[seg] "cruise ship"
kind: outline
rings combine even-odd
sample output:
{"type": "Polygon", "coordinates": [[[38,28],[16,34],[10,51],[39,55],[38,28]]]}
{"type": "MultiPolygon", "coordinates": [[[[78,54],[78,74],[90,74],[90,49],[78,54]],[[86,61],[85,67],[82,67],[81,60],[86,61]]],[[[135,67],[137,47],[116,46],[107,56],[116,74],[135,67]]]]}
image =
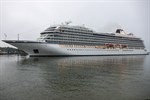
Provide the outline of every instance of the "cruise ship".
{"type": "Polygon", "coordinates": [[[112,33],[104,33],[96,32],[89,28],[84,27],[86,26],[70,25],[69,23],[65,23],[67,24],[53,25],[51,26],[42,32],[41,31],[40,36],[36,41],[22,40],[3,40],[3,41],[20,49],[26,52],[30,56],[79,56],[94,56],[113,55],[141,55],[148,54],[147,50],[146,50],[142,39],[135,36],[131,33],[127,34],[121,29],[117,29],[116,32],[112,33]]]}

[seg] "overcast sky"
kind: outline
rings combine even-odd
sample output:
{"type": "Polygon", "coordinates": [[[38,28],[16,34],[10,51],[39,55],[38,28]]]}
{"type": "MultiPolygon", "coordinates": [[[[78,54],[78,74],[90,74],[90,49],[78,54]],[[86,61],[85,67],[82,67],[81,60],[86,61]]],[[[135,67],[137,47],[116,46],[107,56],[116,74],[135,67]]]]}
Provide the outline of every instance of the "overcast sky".
{"type": "MultiPolygon", "coordinates": [[[[116,28],[120,28],[124,29],[125,32],[130,33],[134,33],[137,37],[141,37],[143,39],[147,49],[150,51],[150,1],[148,0],[73,0],[38,0],[1,0],[0,5],[0,40],[6,39],[5,38],[4,33],[7,34],[7,40],[10,39],[17,39],[17,34],[20,34],[20,39],[27,40],[35,40],[40,36],[40,32],[41,32],[45,29],[51,25],[56,24],[60,24],[63,22],[68,21],[72,21],[73,26],[74,25],[83,25],[83,24],[87,27],[91,28],[96,31],[101,32],[115,32],[116,28]]],[[[1,41],[0,42],[0,46],[11,46],[6,44],[1,41]]]]}

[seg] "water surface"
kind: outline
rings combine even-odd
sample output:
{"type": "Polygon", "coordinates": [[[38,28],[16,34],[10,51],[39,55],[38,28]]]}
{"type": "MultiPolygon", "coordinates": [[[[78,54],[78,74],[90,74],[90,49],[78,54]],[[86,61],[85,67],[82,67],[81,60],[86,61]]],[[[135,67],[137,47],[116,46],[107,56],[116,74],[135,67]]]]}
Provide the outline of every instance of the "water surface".
{"type": "Polygon", "coordinates": [[[13,55],[10,56],[6,55],[0,55],[0,100],[145,100],[150,99],[150,55],[134,56],[103,56],[67,57],[24,57],[13,55]]]}

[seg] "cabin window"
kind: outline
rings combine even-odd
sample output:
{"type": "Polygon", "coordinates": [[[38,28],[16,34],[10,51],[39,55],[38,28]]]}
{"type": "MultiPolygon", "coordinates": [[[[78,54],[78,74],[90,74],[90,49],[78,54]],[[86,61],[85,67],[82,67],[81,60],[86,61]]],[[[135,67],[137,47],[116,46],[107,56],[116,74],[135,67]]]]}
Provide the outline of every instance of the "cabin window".
{"type": "Polygon", "coordinates": [[[38,49],[33,49],[34,53],[39,53],[38,49]]]}

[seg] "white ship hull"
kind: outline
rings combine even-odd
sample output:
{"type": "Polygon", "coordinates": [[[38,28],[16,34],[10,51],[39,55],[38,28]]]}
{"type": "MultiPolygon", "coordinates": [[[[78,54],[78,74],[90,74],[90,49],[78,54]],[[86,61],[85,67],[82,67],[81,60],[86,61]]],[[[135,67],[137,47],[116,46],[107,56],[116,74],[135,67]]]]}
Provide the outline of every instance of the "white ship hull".
{"type": "Polygon", "coordinates": [[[63,47],[62,45],[56,44],[52,44],[44,42],[25,41],[16,41],[8,40],[4,40],[4,42],[8,43],[24,51],[30,55],[28,56],[96,56],[100,55],[98,56],[105,55],[144,55],[149,53],[146,50],[142,49],[118,49],[120,48],[112,49],[107,49],[93,48],[81,47],[83,48],[71,47],[63,47]]]}

